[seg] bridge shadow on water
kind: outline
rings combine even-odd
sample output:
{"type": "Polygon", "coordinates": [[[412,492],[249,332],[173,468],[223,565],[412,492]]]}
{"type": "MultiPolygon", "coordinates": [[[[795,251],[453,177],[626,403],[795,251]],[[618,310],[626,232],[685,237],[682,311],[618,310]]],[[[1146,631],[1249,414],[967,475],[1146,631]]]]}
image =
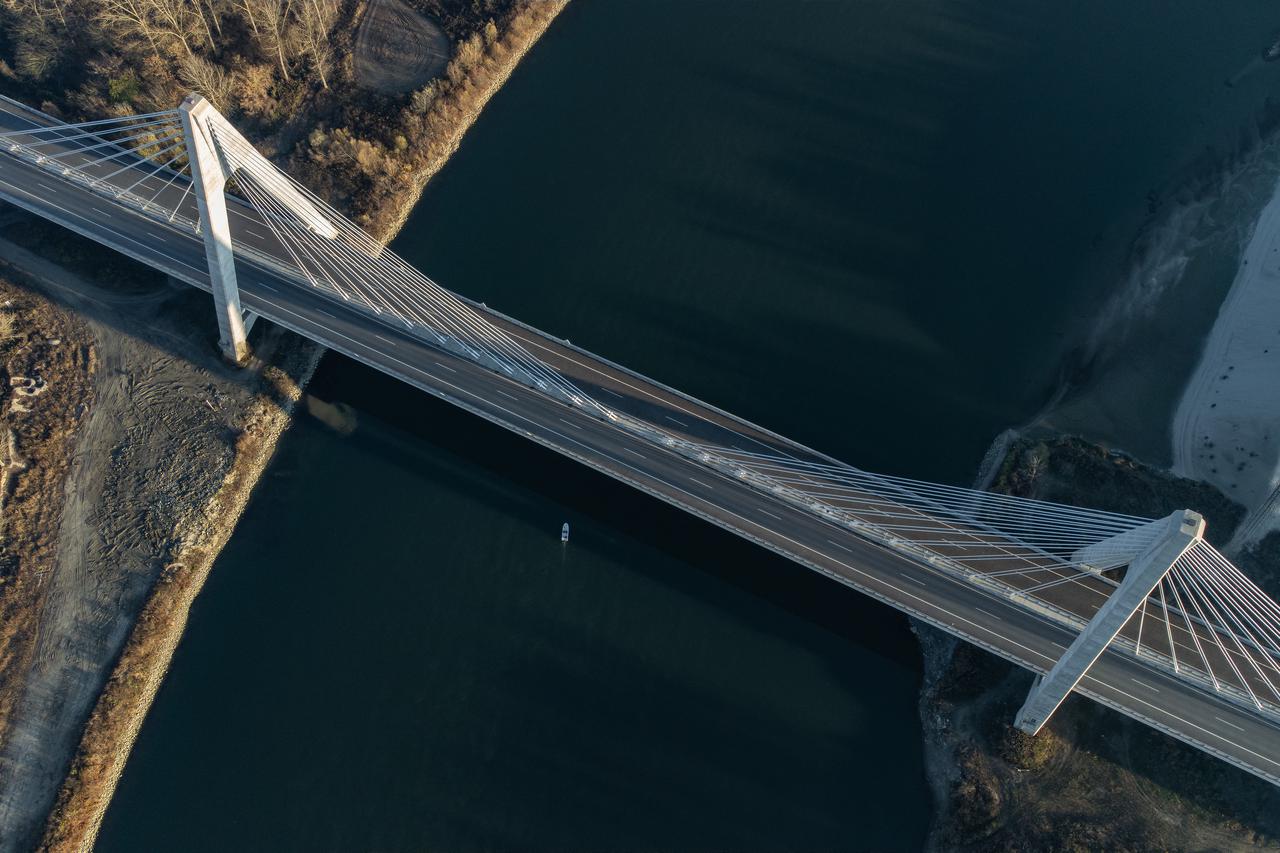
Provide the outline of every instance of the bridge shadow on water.
{"type": "MultiPolygon", "coordinates": [[[[662,553],[698,560],[697,569],[768,600],[903,667],[920,670],[915,643],[884,642],[885,635],[907,638],[906,622],[901,615],[803,567],[532,442],[342,356],[329,353],[308,390],[324,400],[341,391],[341,401],[353,407],[361,421],[353,440],[368,442],[368,449],[401,466],[432,465],[413,450],[413,439],[426,441],[464,461],[466,468],[478,467],[490,472],[494,480],[479,481],[465,471],[430,468],[431,477],[447,480],[449,487],[502,511],[555,529],[561,519],[548,514],[547,507],[564,507],[574,514],[572,547],[594,549],[591,521],[662,553]],[[507,481],[513,488],[495,488],[495,480],[507,481]]],[[[678,572],[660,579],[689,593],[705,587],[685,585],[685,576],[678,572]]]]}

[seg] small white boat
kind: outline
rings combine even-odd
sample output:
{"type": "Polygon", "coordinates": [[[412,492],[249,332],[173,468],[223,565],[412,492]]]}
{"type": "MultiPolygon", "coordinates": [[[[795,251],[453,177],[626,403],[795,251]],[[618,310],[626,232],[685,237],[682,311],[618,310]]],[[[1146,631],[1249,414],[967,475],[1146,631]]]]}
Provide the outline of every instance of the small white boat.
{"type": "Polygon", "coordinates": [[[566,544],[569,539],[570,532],[570,528],[569,523],[565,522],[562,527],[561,532],[561,542],[566,544]]]}

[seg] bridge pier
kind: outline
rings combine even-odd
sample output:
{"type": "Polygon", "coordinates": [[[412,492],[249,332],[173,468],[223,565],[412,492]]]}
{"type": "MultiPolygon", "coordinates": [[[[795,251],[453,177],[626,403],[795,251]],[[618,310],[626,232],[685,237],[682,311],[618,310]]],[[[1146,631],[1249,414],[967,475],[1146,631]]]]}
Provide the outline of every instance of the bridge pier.
{"type": "Polygon", "coordinates": [[[1091,547],[1076,555],[1083,562],[1099,568],[1115,567],[1129,563],[1124,579],[1050,671],[1037,679],[1015,720],[1016,727],[1033,735],[1037,733],[1172,567],[1175,561],[1203,535],[1205,524],[1203,517],[1191,510],[1184,510],[1091,547]]]}
{"type": "Polygon", "coordinates": [[[224,190],[227,177],[227,171],[215,147],[206,118],[210,112],[217,114],[205,99],[197,95],[189,95],[179,107],[199,213],[219,331],[219,345],[225,358],[231,363],[242,366],[248,362],[247,327],[240,304],[224,190]]]}

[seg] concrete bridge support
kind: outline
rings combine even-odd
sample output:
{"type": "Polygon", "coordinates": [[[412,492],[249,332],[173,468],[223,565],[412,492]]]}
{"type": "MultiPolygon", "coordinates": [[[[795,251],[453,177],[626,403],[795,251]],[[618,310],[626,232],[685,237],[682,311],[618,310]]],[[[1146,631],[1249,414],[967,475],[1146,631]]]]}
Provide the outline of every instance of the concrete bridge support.
{"type": "Polygon", "coordinates": [[[332,240],[338,238],[338,230],[319,208],[282,175],[202,96],[192,93],[185,98],[179,108],[198,207],[219,328],[221,349],[228,360],[239,365],[245,364],[250,354],[245,335],[256,316],[241,311],[225,194],[226,181],[239,170],[248,169],[260,186],[291,215],[317,235],[332,240]]]}
{"type": "Polygon", "coordinates": [[[245,365],[249,356],[246,325],[240,304],[225,196],[227,172],[215,146],[208,120],[210,114],[221,117],[203,97],[190,94],[179,107],[198,207],[219,331],[219,344],[225,358],[236,365],[245,365]]]}
{"type": "Polygon", "coordinates": [[[1204,519],[1194,511],[1184,510],[1088,549],[1098,553],[1078,556],[1095,558],[1092,565],[1106,567],[1129,564],[1124,579],[1050,671],[1036,682],[1015,719],[1015,726],[1035,735],[1151,593],[1180,556],[1197,540],[1202,538],[1205,525],[1204,519]]]}

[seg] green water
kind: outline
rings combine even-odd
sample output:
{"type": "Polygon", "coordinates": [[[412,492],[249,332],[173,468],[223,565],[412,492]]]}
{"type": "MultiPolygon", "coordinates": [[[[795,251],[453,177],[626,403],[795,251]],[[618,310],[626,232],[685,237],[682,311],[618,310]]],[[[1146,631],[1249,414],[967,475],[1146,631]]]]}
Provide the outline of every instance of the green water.
{"type": "MultiPolygon", "coordinates": [[[[1280,20],[1271,3],[1090,2],[1069,4],[940,0],[811,3],[582,0],[566,12],[493,101],[406,227],[395,248],[442,283],[853,463],[882,471],[967,483],[996,431],[1029,419],[1055,392],[1065,357],[1095,323],[1098,303],[1117,287],[1150,190],[1169,187],[1208,146],[1228,147],[1259,112],[1278,70],[1254,61],[1280,20]]],[[[885,608],[341,358],[327,357],[312,390],[355,407],[361,427],[345,438],[304,417],[290,432],[193,612],[190,626],[105,819],[99,850],[713,850],[920,849],[933,811],[919,735],[919,650],[904,618],[885,608]],[[563,520],[575,531],[567,548],[557,540],[563,520]]]]}

